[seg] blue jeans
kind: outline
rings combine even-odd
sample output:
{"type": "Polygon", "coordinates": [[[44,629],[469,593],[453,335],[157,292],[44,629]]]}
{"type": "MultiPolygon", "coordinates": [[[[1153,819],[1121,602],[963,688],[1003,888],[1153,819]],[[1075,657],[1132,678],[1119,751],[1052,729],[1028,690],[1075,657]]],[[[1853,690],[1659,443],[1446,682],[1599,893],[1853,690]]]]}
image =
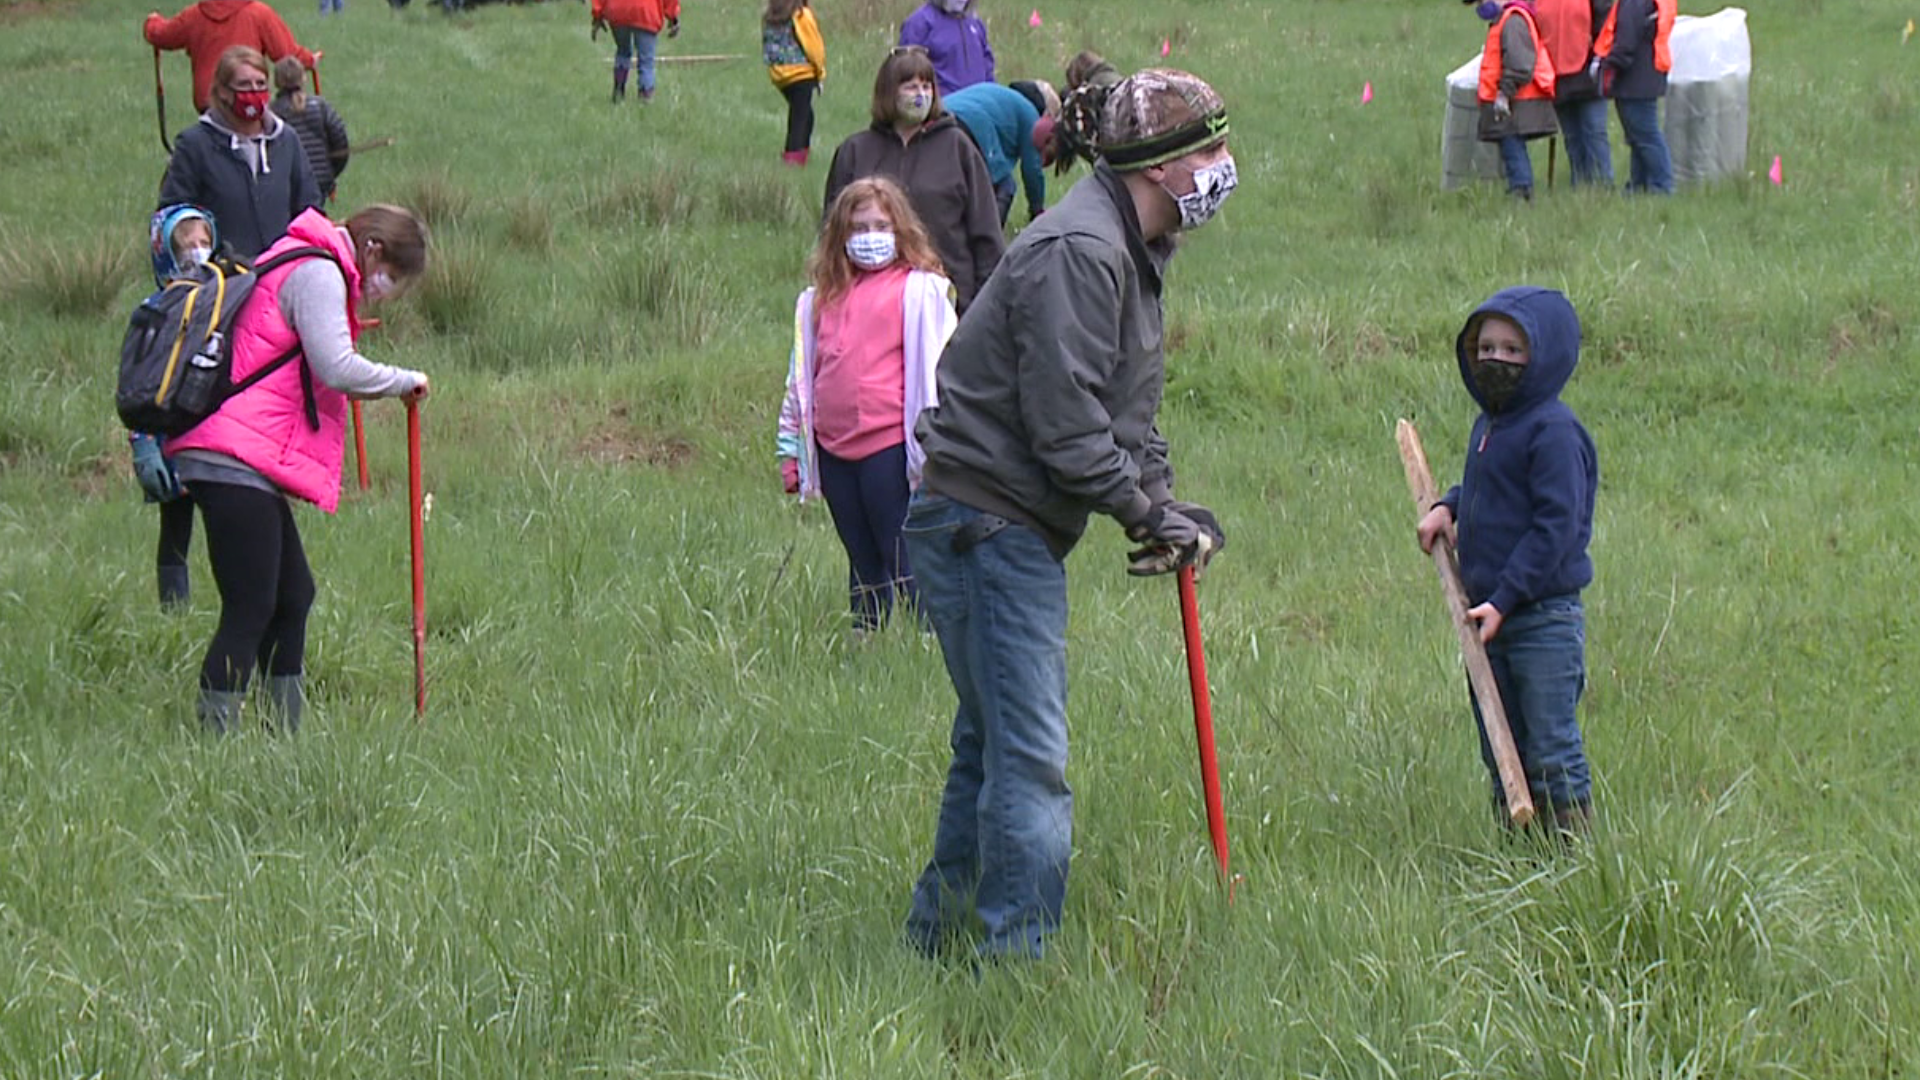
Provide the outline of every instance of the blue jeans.
{"type": "Polygon", "coordinates": [[[1531,192],[1533,185],[1533,176],[1526,140],[1518,136],[1504,136],[1498,141],[1508,192],[1531,192]]]}
{"type": "Polygon", "coordinates": [[[1616,99],[1615,105],[1630,152],[1630,174],[1627,191],[1672,194],[1674,183],[1670,154],[1659,119],[1659,98],[1642,99],[1616,99]]]}
{"type": "Polygon", "coordinates": [[[905,929],[912,944],[931,956],[968,929],[968,906],[983,928],[978,955],[1038,958],[1061,921],[1071,852],[1072,794],[1064,776],[1068,749],[1066,665],[1067,590],[1065,569],[1036,532],[1014,523],[962,553],[952,550],[955,532],[982,512],[942,496],[917,493],[910,503],[905,530],[907,544],[958,700],[950,741],[952,751],[930,860],[915,885],[905,929]]]}
{"type": "Polygon", "coordinates": [[[1000,224],[1004,226],[1009,216],[1011,207],[1014,201],[1016,191],[1014,178],[1011,175],[993,186],[994,193],[999,215],[1000,224]]]}
{"type": "Polygon", "coordinates": [[[616,45],[615,81],[623,90],[627,81],[627,72],[636,67],[638,71],[638,90],[643,97],[651,97],[655,88],[655,64],[657,35],[638,28],[616,24],[611,27],[616,45]]]}
{"type": "Polygon", "coordinates": [[[818,447],[819,481],[840,538],[848,554],[850,607],[857,627],[863,630],[877,629],[889,615],[896,599],[917,604],[912,571],[904,550],[902,531],[910,493],[906,473],[906,447],[901,443],[858,460],[846,460],[818,447]]]}
{"type": "MultiPolygon", "coordinates": [[[[1538,807],[1564,808],[1591,802],[1591,782],[1576,711],[1585,684],[1583,607],[1578,593],[1546,598],[1521,607],[1506,617],[1487,649],[1531,795],[1538,807]]],[[[1505,800],[1477,701],[1473,709],[1479,726],[1482,756],[1492,778],[1496,804],[1504,808],[1505,800]]]]}
{"type": "Polygon", "coordinates": [[[1594,184],[1611,187],[1613,178],[1605,99],[1596,97],[1585,100],[1556,104],[1555,108],[1563,140],[1566,147],[1572,187],[1594,184]]]}

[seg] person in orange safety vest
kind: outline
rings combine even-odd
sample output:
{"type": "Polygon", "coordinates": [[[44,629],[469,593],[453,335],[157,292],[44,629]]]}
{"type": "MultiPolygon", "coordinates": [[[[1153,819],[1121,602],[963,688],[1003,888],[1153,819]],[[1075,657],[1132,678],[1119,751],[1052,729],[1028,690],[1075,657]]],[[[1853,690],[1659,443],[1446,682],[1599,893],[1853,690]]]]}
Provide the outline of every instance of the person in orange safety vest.
{"type": "Polygon", "coordinates": [[[1609,188],[1614,180],[1607,124],[1607,105],[1599,90],[1597,78],[1590,73],[1595,37],[1611,9],[1614,0],[1535,0],[1537,25],[1542,42],[1552,60],[1556,75],[1554,106],[1569,165],[1572,187],[1593,184],[1609,188]]]}
{"type": "Polygon", "coordinates": [[[1532,198],[1533,178],[1526,142],[1558,131],[1553,102],[1556,79],[1554,66],[1542,43],[1533,0],[1482,0],[1476,11],[1491,23],[1483,51],[1477,97],[1480,104],[1478,139],[1499,144],[1508,193],[1523,199],[1532,198]]]}
{"type": "Polygon", "coordinates": [[[1619,0],[1604,22],[1596,41],[1594,68],[1605,96],[1612,98],[1630,149],[1629,192],[1672,193],[1674,172],[1659,118],[1659,99],[1665,96],[1672,63],[1670,38],[1677,11],[1677,0],[1619,0]]]}

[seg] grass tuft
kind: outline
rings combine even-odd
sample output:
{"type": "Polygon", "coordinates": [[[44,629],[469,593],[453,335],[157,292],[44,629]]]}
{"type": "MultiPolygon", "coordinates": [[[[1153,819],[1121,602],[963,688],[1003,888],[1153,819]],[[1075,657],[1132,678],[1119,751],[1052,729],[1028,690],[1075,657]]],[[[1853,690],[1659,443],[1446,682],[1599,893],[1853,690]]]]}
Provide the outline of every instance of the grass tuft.
{"type": "Polygon", "coordinates": [[[89,239],[68,243],[36,243],[21,251],[9,246],[9,253],[0,259],[0,289],[11,300],[64,317],[102,316],[111,312],[120,293],[135,276],[136,250],[120,234],[97,234],[89,239]]]}
{"type": "Polygon", "coordinates": [[[545,254],[551,251],[554,242],[555,222],[552,209],[548,201],[532,193],[515,198],[507,204],[506,238],[510,246],[520,251],[532,254],[545,254]]]}
{"type": "Polygon", "coordinates": [[[719,184],[714,195],[716,213],[721,222],[727,224],[767,224],[782,225],[796,223],[801,219],[802,209],[792,189],[783,177],[752,173],[731,174],[719,184]]]}
{"type": "Polygon", "coordinates": [[[469,190],[452,179],[451,174],[444,170],[424,174],[416,178],[408,192],[405,204],[415,211],[432,228],[439,229],[465,220],[472,212],[475,199],[469,190]]]}
{"type": "Polygon", "coordinates": [[[493,260],[486,254],[461,245],[439,244],[430,268],[413,295],[413,302],[433,332],[451,334],[472,332],[488,317],[497,295],[493,260]]]}

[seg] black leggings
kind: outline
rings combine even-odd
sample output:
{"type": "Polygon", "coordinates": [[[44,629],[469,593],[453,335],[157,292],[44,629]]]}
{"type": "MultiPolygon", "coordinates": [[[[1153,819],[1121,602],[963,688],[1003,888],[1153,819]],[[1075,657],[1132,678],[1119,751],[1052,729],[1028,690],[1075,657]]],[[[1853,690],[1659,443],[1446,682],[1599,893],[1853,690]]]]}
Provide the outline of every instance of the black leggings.
{"type": "Polygon", "coordinates": [[[789,108],[785,150],[791,152],[809,149],[814,126],[813,99],[819,85],[816,80],[804,80],[781,89],[789,108]]]}
{"type": "Polygon", "coordinates": [[[255,666],[270,676],[302,674],[307,617],[316,591],[290,506],[281,495],[245,486],[199,482],[193,490],[204,521],[209,562],[221,599],[220,620],[202,666],[200,688],[217,691],[244,691],[255,666]]]}
{"type": "Polygon", "coordinates": [[[163,570],[172,567],[187,567],[193,528],[194,503],[190,495],[183,492],[180,496],[170,501],[159,504],[160,530],[157,552],[157,567],[163,570]]]}

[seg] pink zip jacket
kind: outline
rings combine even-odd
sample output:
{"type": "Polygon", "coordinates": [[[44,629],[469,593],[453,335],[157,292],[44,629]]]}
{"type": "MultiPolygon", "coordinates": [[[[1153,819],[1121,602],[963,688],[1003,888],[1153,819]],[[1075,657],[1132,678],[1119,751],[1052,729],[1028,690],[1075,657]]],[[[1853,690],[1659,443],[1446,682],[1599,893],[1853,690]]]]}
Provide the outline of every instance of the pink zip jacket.
{"type": "MultiPolygon", "coordinates": [[[[224,402],[214,414],[168,444],[168,454],[197,449],[229,455],[257,471],[286,493],[313,503],[331,515],[339,501],[348,397],[314,378],[311,382],[319,420],[318,431],[308,424],[302,382],[303,358],[287,364],[252,387],[224,402]]],[[[263,274],[233,326],[232,382],[237,383],[300,341],[281,313],[278,296],[286,276],[309,259],[297,259],[263,274]]],[[[336,254],[347,285],[347,318],[354,339],[358,337],[357,309],[361,279],[347,235],[318,211],[309,209],[293,220],[286,235],[261,254],[259,262],[288,249],[306,246],[322,247],[336,254]]]]}
{"type": "MultiPolygon", "coordinates": [[[[908,485],[918,487],[924,456],[913,430],[920,412],[935,404],[935,367],[958,322],[951,298],[954,286],[944,276],[915,269],[909,272],[902,298],[904,338],[904,428],[908,485]]],[[[793,342],[784,400],[778,421],[777,456],[798,458],[801,502],[819,495],[817,445],[814,434],[814,403],[813,390],[817,323],[813,307],[815,290],[810,288],[801,294],[796,305],[793,342]]]]}

